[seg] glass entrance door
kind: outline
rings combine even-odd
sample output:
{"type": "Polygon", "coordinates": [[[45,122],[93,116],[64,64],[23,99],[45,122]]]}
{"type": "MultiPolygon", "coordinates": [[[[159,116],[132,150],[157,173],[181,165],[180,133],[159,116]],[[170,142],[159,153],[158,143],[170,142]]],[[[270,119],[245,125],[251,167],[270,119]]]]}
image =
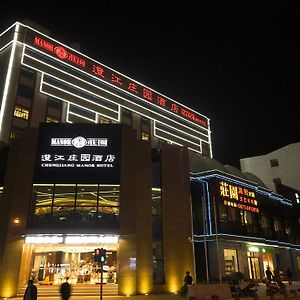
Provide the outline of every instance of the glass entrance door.
{"type": "Polygon", "coordinates": [[[261,279],[261,275],[259,263],[259,253],[257,252],[247,252],[248,259],[248,263],[249,275],[250,279],[257,280],[261,279]]]}

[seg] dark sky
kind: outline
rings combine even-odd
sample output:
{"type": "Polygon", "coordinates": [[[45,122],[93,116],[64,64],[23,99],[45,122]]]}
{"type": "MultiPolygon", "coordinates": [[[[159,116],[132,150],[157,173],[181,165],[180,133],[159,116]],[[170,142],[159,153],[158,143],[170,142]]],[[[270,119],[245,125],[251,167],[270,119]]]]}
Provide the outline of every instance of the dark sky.
{"type": "Polygon", "coordinates": [[[0,26],[1,31],[16,21],[27,18],[50,30],[53,37],[65,43],[78,42],[83,53],[168,96],[198,111],[211,119],[213,157],[225,164],[239,166],[239,158],[265,154],[291,143],[300,141],[299,97],[300,75],[299,27],[300,14],[298,9],[289,3],[267,4],[240,1],[240,6],[233,4],[220,5],[219,1],[182,1],[178,4],[174,1],[83,1],[78,4],[72,1],[37,1],[0,0],[0,26]]]}

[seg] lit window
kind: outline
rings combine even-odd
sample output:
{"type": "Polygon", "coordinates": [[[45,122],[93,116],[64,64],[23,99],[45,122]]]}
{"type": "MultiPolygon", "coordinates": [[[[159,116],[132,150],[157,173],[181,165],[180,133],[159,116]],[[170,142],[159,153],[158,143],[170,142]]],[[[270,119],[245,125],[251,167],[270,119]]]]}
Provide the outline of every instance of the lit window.
{"type": "Polygon", "coordinates": [[[110,122],[110,120],[109,119],[102,116],[100,116],[100,118],[99,123],[102,124],[109,124],[110,122]]]}
{"type": "Polygon", "coordinates": [[[149,141],[150,137],[148,133],[142,132],[141,135],[141,139],[145,141],[149,141]]]}
{"type": "Polygon", "coordinates": [[[15,106],[14,112],[14,116],[22,119],[28,120],[29,118],[29,110],[21,107],[19,106],[15,106]]]}
{"type": "Polygon", "coordinates": [[[50,116],[47,116],[46,119],[46,123],[57,123],[60,121],[58,119],[50,116]]]}

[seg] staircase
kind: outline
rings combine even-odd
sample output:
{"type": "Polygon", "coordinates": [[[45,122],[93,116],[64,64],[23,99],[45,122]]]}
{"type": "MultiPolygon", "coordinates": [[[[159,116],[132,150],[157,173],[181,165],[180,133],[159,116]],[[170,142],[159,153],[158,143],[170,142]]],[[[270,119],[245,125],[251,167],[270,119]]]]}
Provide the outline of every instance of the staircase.
{"type": "MultiPolygon", "coordinates": [[[[71,285],[71,295],[74,296],[99,296],[100,294],[100,285],[96,284],[92,285],[88,284],[73,284],[75,285],[71,285]]],[[[60,296],[60,292],[59,291],[60,285],[36,285],[37,287],[38,293],[38,297],[47,296],[51,297],[52,296],[60,296]]],[[[108,283],[103,285],[103,296],[114,296],[118,295],[118,284],[108,283]]],[[[19,297],[23,296],[26,288],[26,285],[19,290],[19,291],[17,295],[19,297]]]]}

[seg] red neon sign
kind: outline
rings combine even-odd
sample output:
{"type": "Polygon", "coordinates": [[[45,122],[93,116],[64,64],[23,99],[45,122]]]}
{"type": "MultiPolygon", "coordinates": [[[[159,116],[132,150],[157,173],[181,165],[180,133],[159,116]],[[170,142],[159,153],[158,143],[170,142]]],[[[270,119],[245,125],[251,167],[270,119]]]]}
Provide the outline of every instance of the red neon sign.
{"type": "Polygon", "coordinates": [[[121,89],[126,92],[138,97],[144,101],[145,101],[163,109],[203,127],[208,128],[208,119],[178,103],[166,98],[160,94],[124,76],[119,73],[108,68],[100,64],[95,64],[95,62],[89,59],[85,59],[76,55],[69,51],[64,47],[48,41],[35,35],[33,41],[34,45],[57,56],[59,59],[68,61],[85,69],[85,71],[94,76],[121,89]]]}
{"type": "Polygon", "coordinates": [[[53,44],[37,36],[35,36],[34,40],[34,44],[39,47],[45,50],[53,53],[57,55],[60,59],[69,61],[84,68],[86,66],[86,62],[85,59],[79,57],[67,51],[64,47],[60,46],[56,46],[53,44]]]}

